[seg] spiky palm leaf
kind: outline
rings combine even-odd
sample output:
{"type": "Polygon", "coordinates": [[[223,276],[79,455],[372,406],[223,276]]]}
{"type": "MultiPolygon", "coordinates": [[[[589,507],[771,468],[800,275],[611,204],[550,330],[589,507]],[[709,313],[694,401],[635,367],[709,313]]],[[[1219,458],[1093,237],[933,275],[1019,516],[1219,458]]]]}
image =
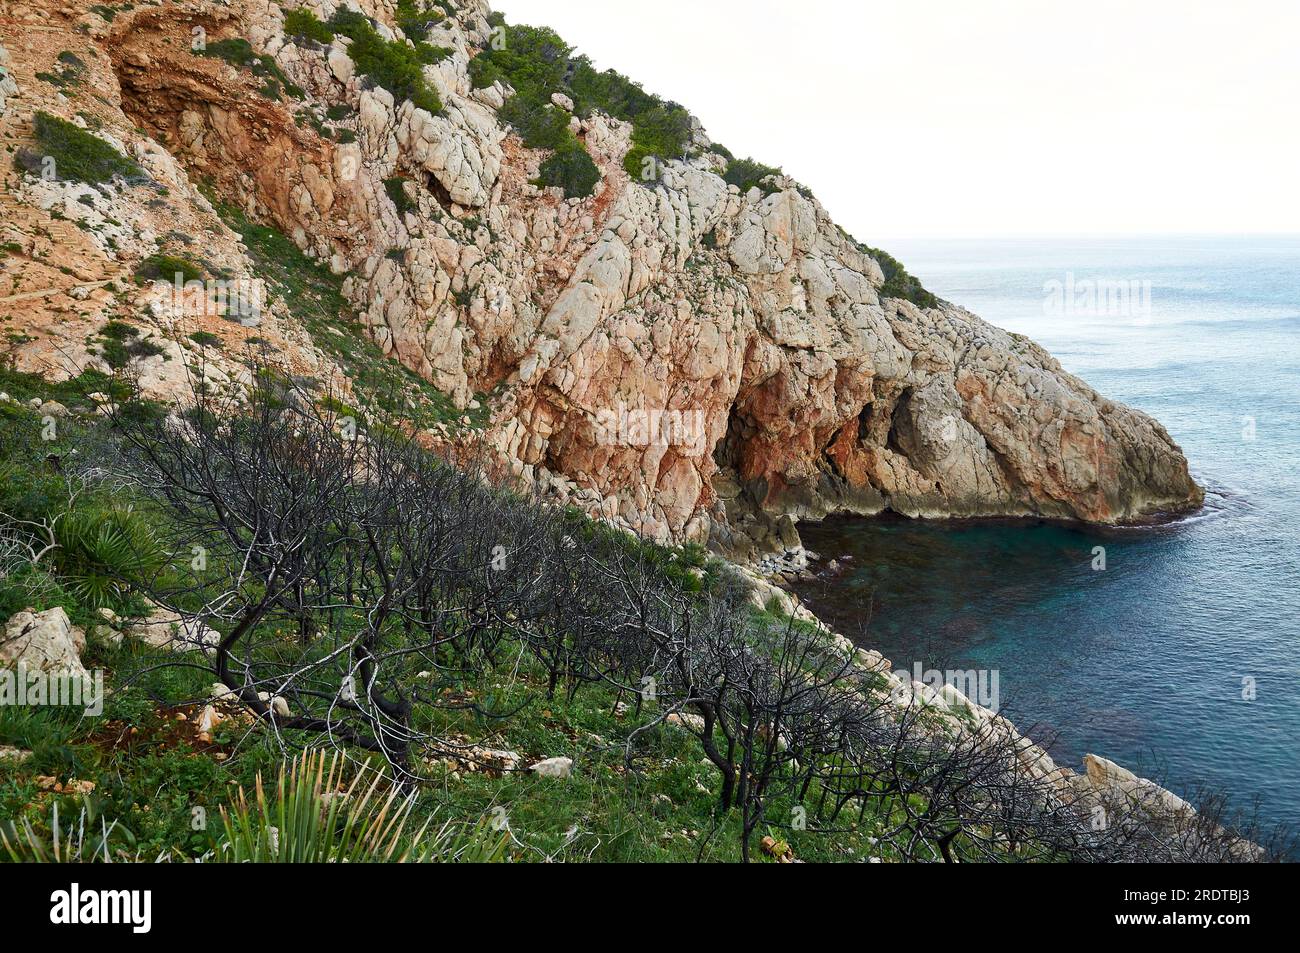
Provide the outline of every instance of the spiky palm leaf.
{"type": "Polygon", "coordinates": [[[306,751],[286,771],[282,766],[273,797],[269,797],[259,775],[252,800],[241,788],[232,810],[221,809],[225,840],[207,859],[219,863],[493,862],[503,859],[509,836],[490,831],[485,823],[467,830],[450,823],[432,831],[428,822],[408,837],[406,832],[415,796],[403,796],[398,788],[387,785],[380,772],[362,769],[342,792],[343,762],[338,752],[306,751]]]}

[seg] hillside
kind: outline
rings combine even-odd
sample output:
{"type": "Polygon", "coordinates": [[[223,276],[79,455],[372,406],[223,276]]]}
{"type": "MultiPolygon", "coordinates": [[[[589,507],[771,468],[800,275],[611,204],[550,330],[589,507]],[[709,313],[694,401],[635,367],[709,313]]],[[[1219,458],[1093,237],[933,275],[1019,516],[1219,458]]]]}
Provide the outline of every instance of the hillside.
{"type": "MultiPolygon", "coordinates": [[[[773,522],[836,510],[930,515],[1048,515],[1111,523],[1195,505],[1201,498],[1178,449],[1154,420],[1099,396],[1040,349],[930,295],[893,259],[843,233],[807,189],[776,170],[731,156],[680,106],[658,100],[618,74],[598,71],[550,31],[506,25],[483,4],[362,3],[371,20],[342,14],[329,2],[303,8],[240,2],[104,5],[67,17],[61,8],[15,7],[5,28],[19,94],[1,119],[8,150],[39,150],[32,123],[41,110],[89,129],[141,170],[123,188],[6,170],[8,309],[11,353],[22,370],[83,367],[93,360],[86,343],[115,314],[137,323],[171,358],[147,374],[150,389],[164,395],[194,360],[193,332],[213,333],[234,347],[251,336],[270,338],[296,370],[326,380],[339,364],[327,341],[278,301],[263,333],[244,332],[196,314],[202,304],[132,287],[137,264],[159,253],[190,261],[210,279],[260,278],[260,264],[238,239],[253,226],[272,226],[330,274],[366,337],[445,396],[455,413],[482,406],[487,440],[538,491],[663,541],[706,540],[736,556],[789,547],[773,522]],[[239,214],[215,215],[207,196],[239,214]]],[[[209,353],[211,373],[239,376],[238,364],[209,353]]]]}
{"type": "Polygon", "coordinates": [[[0,137],[5,149],[1,270],[0,610],[6,666],[34,659],[107,675],[103,721],[58,710],[0,711],[0,803],[25,851],[51,833],[53,803],[114,822],[116,856],[197,858],[235,849],[240,819],[186,830],[195,808],[216,812],[302,747],[334,745],[465,841],[405,846],[432,859],[747,859],[1002,860],[1255,859],[1211,798],[1192,805],[1100,758],[1066,770],[998,713],[890,672],[887,660],[825,629],[764,573],[806,565],[795,522],[837,511],[935,516],[1035,515],[1120,523],[1193,507],[1202,500],[1182,454],[1157,421],[1096,394],[1040,348],[928,293],[897,260],[847,235],[798,181],[714,143],[686,110],[579,56],[550,30],[508,24],[479,2],[232,3],[12,4],[0,17],[0,137]]]}

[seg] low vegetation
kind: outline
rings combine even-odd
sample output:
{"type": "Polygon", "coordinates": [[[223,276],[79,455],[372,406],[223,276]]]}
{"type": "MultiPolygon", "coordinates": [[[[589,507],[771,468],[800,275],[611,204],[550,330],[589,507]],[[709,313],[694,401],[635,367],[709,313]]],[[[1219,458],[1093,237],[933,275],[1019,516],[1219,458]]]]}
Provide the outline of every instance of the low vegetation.
{"type": "Polygon", "coordinates": [[[907,300],[923,308],[938,307],[939,300],[935,295],[925,289],[918,280],[908,272],[901,262],[882,250],[859,245],[861,250],[876,260],[885,276],[885,282],[879,290],[881,298],[895,298],[907,300]]]}
{"type": "Polygon", "coordinates": [[[199,55],[221,59],[238,69],[247,70],[265,82],[260,92],[268,98],[278,100],[285,94],[295,99],[303,99],[306,93],[287,78],[273,57],[268,54],[257,54],[245,38],[235,37],[206,44],[195,51],[199,55]]]}
{"type": "MultiPolygon", "coordinates": [[[[385,40],[366,15],[340,6],[328,22],[322,22],[309,10],[299,9],[286,13],[285,32],[291,36],[326,44],[340,34],[351,39],[348,52],[358,72],[376,85],[388,90],[398,102],[408,100],[416,107],[434,114],[442,112],[442,104],[435,89],[423,77],[422,66],[437,62],[450,52],[423,42],[424,31],[419,31],[419,38],[414,44],[399,40],[385,40]]],[[[417,15],[409,2],[405,7],[399,5],[399,20],[405,9],[406,22],[413,26],[434,22],[433,15],[417,15]]]]}
{"type": "Polygon", "coordinates": [[[770,177],[781,175],[781,170],[758,162],[752,159],[733,159],[729,163],[723,177],[728,183],[737,187],[743,195],[756,186],[767,195],[777,190],[770,177]]]}
{"type": "MultiPolygon", "coordinates": [[[[42,415],[17,403],[1,403],[0,461],[20,478],[0,481],[4,570],[0,577],[0,610],[62,606],[93,635],[85,661],[108,672],[110,692],[102,719],[55,707],[0,709],[0,742],[33,752],[24,762],[0,762],[2,845],[18,859],[407,860],[1006,860],[1224,859],[1234,849],[1213,815],[1170,838],[1153,837],[1143,818],[1116,812],[1100,832],[1085,811],[1023,770],[1020,742],[994,732],[956,732],[915,700],[902,706],[878,692],[879,676],[853,668],[816,627],[753,609],[731,576],[697,549],[665,549],[495,485],[486,473],[433,456],[390,426],[354,429],[334,403],[263,368],[244,402],[195,390],[189,409],[163,425],[129,397],[130,381],[86,379],[59,389],[73,410],[54,441],[41,439],[42,415]],[[126,638],[117,646],[103,637],[98,608],[137,614],[148,597],[216,630],[220,640],[211,653],[169,653],[126,638]],[[130,545],[88,545],[75,534],[35,560],[30,551],[48,523],[103,523],[109,514],[135,528],[130,545]],[[114,390],[121,409],[102,418],[72,392],[85,385],[114,390]],[[565,758],[558,777],[539,776],[530,765],[565,758]],[[195,725],[211,704],[222,717],[209,731],[195,725]],[[338,750],[311,754],[286,768],[287,752],[338,750]]],[[[11,370],[0,376],[0,388],[21,399],[45,385],[11,370]]]]}
{"type": "Polygon", "coordinates": [[[55,180],[81,182],[93,185],[107,182],[118,176],[129,181],[142,180],[144,175],[139,165],[119,152],[110,143],[70,122],[43,111],[36,111],[33,128],[37,148],[19,150],[16,159],[19,169],[40,176],[51,175],[55,180]]]}
{"type": "Polygon", "coordinates": [[[142,260],[136,268],[134,273],[136,281],[141,284],[152,281],[160,281],[171,283],[178,281],[182,284],[204,278],[204,268],[182,257],[160,252],[151,255],[142,260]]]}

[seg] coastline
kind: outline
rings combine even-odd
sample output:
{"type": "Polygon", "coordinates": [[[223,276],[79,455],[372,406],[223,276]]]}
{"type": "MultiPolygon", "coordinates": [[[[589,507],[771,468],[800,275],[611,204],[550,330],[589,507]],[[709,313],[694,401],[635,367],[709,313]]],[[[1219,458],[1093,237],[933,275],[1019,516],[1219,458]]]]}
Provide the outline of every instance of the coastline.
{"type": "MultiPolygon", "coordinates": [[[[800,540],[797,546],[778,555],[769,553],[750,561],[726,559],[726,566],[748,584],[752,606],[816,627],[826,635],[829,645],[863,674],[884,677],[887,693],[898,706],[917,704],[933,712],[952,729],[967,733],[990,730],[994,736],[1011,736],[1021,745],[1020,764],[1032,778],[1049,781],[1064,799],[1077,799],[1104,810],[1106,805],[1136,805],[1151,816],[1155,825],[1181,826],[1197,815],[1197,809],[1181,796],[1150,779],[1141,776],[1099,753],[1084,752],[1078,769],[1058,764],[1048,751],[1021,731],[996,708],[982,706],[949,681],[937,688],[899,668],[879,650],[846,637],[821,618],[791,587],[792,583],[835,573],[846,554],[831,555],[807,549],[800,540]],[[821,564],[823,573],[812,571],[821,564]]],[[[820,524],[833,519],[864,520],[883,518],[903,524],[921,522],[933,526],[987,526],[1018,527],[1046,525],[1116,536],[1137,531],[1159,532],[1208,517],[1214,510],[1208,492],[1199,504],[1176,512],[1154,513],[1142,520],[1113,524],[1098,524],[1076,519],[1019,516],[915,517],[886,510],[869,516],[853,512],[833,512],[818,519],[797,521],[820,524]]],[[[1263,849],[1249,840],[1241,840],[1244,859],[1262,856],[1263,849]]]]}

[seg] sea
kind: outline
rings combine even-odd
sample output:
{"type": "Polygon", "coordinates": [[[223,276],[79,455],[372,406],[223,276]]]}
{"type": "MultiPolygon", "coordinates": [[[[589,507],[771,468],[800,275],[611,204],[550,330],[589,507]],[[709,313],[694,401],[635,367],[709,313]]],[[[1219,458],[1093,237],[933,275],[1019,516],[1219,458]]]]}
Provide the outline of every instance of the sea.
{"type": "Polygon", "coordinates": [[[797,586],[809,606],[861,644],[878,649],[906,671],[977,671],[986,689],[995,683],[998,708],[1050,747],[1059,763],[1080,769],[1084,753],[1103,755],[1190,798],[1220,794],[1267,825],[1300,828],[1300,236],[1142,237],[899,241],[886,246],[928,289],[1005,329],[1030,336],[1101,393],[1154,415],[1181,446],[1208,498],[1202,511],[1163,525],[1113,529],[1039,521],[918,521],[895,517],[835,517],[799,528],[807,546],[844,567],[797,586]]]}

